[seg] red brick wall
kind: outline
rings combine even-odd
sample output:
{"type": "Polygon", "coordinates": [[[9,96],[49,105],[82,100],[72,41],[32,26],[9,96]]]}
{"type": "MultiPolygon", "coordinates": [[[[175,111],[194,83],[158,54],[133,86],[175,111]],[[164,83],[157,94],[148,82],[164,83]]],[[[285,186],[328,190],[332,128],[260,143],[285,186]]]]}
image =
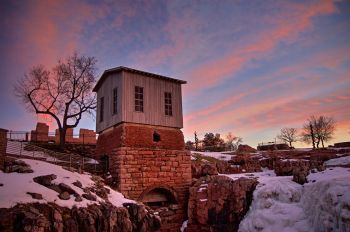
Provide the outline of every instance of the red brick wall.
{"type": "Polygon", "coordinates": [[[133,199],[138,200],[144,191],[153,187],[164,186],[168,186],[176,192],[178,203],[175,207],[171,215],[160,215],[162,219],[162,231],[178,231],[185,218],[187,212],[188,190],[191,183],[191,157],[189,152],[184,150],[163,150],[129,148],[114,149],[112,156],[110,154],[110,170],[111,174],[115,179],[117,189],[127,197],[133,199]]]}
{"type": "Polygon", "coordinates": [[[169,210],[158,213],[162,219],[162,226],[161,231],[173,232],[178,231],[186,217],[187,211],[188,193],[191,182],[191,156],[189,152],[184,149],[184,138],[181,130],[179,129],[128,123],[123,123],[115,127],[106,130],[99,135],[96,148],[97,157],[104,155],[109,155],[109,170],[113,178],[116,189],[129,198],[136,200],[141,200],[140,196],[149,191],[160,186],[165,186],[176,194],[178,203],[169,206],[169,210]],[[160,142],[153,142],[153,133],[156,131],[160,136],[160,142]]]}
{"type": "Polygon", "coordinates": [[[182,131],[179,129],[145,125],[137,124],[123,123],[115,127],[109,129],[105,131],[99,135],[97,143],[96,152],[97,156],[111,153],[114,148],[123,147],[144,148],[161,149],[180,150],[184,150],[184,139],[182,131]],[[161,140],[158,142],[153,142],[153,133],[156,131],[160,136],[161,140]]]}

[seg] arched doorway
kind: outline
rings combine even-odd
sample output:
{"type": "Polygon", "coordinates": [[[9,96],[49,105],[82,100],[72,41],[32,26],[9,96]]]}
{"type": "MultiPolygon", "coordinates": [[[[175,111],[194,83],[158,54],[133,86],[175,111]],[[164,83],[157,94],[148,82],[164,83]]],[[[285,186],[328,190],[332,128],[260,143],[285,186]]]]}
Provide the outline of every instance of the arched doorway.
{"type": "Polygon", "coordinates": [[[157,187],[152,187],[148,188],[140,195],[139,200],[140,201],[154,209],[161,207],[166,207],[172,204],[178,204],[177,195],[176,197],[176,192],[169,187],[165,186],[155,186],[157,187]]]}

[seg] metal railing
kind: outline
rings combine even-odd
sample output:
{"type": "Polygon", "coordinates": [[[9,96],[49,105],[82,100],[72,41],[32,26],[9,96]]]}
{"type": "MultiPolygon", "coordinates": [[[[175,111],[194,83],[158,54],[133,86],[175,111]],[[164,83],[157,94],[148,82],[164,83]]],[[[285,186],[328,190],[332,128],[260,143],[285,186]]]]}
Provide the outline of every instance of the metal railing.
{"type": "Polygon", "coordinates": [[[99,161],[94,159],[71,153],[65,153],[54,151],[37,146],[25,140],[21,140],[7,139],[6,155],[20,158],[24,158],[40,160],[58,165],[72,169],[75,169],[81,171],[85,171],[95,173],[99,173],[104,172],[108,169],[107,162],[99,161]]]}
{"type": "MultiPolygon", "coordinates": [[[[56,134],[56,132],[41,133],[34,131],[29,132],[27,131],[11,131],[11,130],[7,132],[7,139],[12,140],[23,141],[44,142],[49,142],[58,143],[59,139],[59,134],[56,134]]],[[[66,136],[66,143],[78,144],[87,145],[95,144],[97,140],[98,136],[98,134],[94,135],[86,134],[75,134],[67,133],[66,136]]]]}

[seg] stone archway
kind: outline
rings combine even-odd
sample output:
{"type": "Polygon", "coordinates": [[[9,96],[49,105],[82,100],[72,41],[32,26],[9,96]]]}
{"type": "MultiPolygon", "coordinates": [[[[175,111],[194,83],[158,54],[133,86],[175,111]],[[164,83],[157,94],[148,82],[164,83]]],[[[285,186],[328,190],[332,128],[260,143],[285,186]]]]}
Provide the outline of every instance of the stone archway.
{"type": "Polygon", "coordinates": [[[145,190],[143,192],[138,199],[138,201],[140,201],[149,206],[153,208],[164,207],[166,207],[173,204],[178,204],[177,194],[176,193],[171,187],[164,185],[156,185],[158,186],[153,186],[149,187],[145,190]]]}

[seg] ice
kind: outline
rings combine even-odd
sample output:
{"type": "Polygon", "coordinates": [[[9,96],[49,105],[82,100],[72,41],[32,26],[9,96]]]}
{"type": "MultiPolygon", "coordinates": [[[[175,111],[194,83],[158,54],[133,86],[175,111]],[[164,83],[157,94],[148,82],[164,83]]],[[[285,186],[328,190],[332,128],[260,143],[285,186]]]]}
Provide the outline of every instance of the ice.
{"type": "Polygon", "coordinates": [[[257,173],[226,175],[235,180],[242,177],[251,178],[257,178],[259,183],[253,194],[253,200],[249,210],[245,217],[240,224],[239,231],[243,232],[264,231],[277,232],[282,231],[307,232],[329,231],[350,232],[350,168],[334,167],[336,168],[329,168],[322,172],[313,173],[308,176],[309,183],[302,185],[293,182],[291,176],[276,176],[269,170],[257,173]]]}

